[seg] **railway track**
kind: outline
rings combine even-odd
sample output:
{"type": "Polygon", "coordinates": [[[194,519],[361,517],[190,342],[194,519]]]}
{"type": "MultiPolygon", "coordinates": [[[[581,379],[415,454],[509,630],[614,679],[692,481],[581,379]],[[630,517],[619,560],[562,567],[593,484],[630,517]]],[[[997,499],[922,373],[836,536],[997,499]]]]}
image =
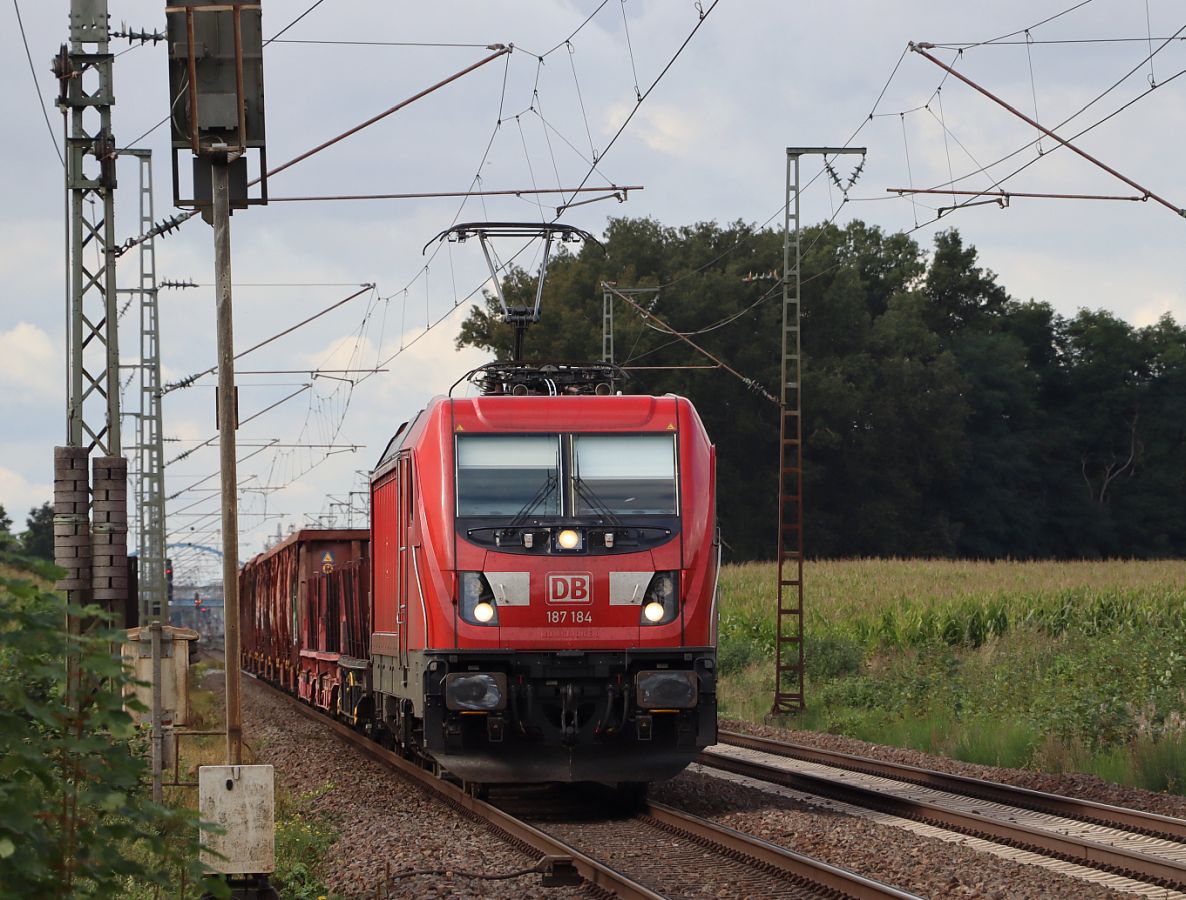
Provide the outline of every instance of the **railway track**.
{"type": "Polygon", "coordinates": [[[729,732],[721,732],[719,745],[701,755],[701,765],[760,782],[770,783],[1026,851],[1114,877],[1097,880],[1122,889],[1161,887],[1161,891],[1141,890],[1149,896],[1181,896],[1186,894],[1186,821],[1164,816],[883,761],[729,732]]]}
{"type": "Polygon", "coordinates": [[[915,898],[911,893],[659,804],[648,804],[632,817],[594,820],[586,816],[530,821],[476,797],[463,786],[394,753],[309,705],[267,685],[296,711],[332,732],[336,737],[386,767],[396,770],[522,849],[543,857],[544,884],[573,883],[577,878],[611,896],[653,899],[684,895],[684,890],[664,892],[674,866],[678,866],[681,882],[702,888],[705,883],[720,883],[725,890],[742,884],[747,895],[792,897],[915,898]]]}

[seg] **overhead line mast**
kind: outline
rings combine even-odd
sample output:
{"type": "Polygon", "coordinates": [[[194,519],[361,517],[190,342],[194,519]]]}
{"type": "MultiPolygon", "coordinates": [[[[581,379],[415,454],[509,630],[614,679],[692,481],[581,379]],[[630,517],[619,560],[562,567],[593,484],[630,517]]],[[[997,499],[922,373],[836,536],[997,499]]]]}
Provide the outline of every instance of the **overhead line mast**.
{"type": "MultiPolygon", "coordinates": [[[[68,124],[64,163],[67,199],[67,446],[54,448],[54,559],[67,573],[58,583],[74,609],[94,602],[116,613],[121,625],[127,593],[127,464],[121,446],[117,295],[115,274],[114,195],[116,184],[116,145],[112,135],[113,67],[106,0],[71,0],[69,46],[63,44],[52,65],[60,86],[58,104],[68,124]],[[88,470],[93,465],[93,483],[88,470]]],[[[72,641],[67,656],[67,703],[79,703],[81,680],[76,646],[72,641]]],[[[84,622],[76,615],[69,615],[66,628],[72,636],[81,634],[84,622]]]]}
{"type": "MultiPolygon", "coordinates": [[[[155,241],[151,239],[139,245],[140,275],[136,291],[140,301],[140,413],[137,419],[137,522],[139,623],[144,624],[154,620],[169,625],[169,606],[166,586],[165,507],[159,308],[155,261],[155,241]]],[[[139,162],[139,220],[142,228],[151,229],[154,213],[151,150],[124,150],[139,162]]]]}
{"type": "Polygon", "coordinates": [[[805,155],[865,155],[865,148],[787,147],[786,201],[784,210],[783,309],[781,336],[780,417],[777,560],[777,619],[775,691],[771,715],[785,715],[804,708],[803,575],[804,547],[801,361],[801,279],[800,158],[805,155]]]}

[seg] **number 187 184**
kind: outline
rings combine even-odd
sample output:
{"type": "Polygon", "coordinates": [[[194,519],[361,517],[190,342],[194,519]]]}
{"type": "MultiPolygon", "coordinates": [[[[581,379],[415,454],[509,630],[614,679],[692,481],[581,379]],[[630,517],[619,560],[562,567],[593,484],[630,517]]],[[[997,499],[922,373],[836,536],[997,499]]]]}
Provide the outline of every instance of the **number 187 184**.
{"type": "Polygon", "coordinates": [[[592,624],[592,610],[566,609],[560,610],[547,610],[547,620],[548,624],[592,624]]]}

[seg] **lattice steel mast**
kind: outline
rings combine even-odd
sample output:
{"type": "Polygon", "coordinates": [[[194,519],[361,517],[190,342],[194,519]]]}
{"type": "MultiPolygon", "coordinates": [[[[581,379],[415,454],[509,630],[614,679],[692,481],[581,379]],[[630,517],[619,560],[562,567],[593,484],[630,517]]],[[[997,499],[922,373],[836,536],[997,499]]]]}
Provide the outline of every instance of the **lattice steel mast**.
{"type": "MultiPolygon", "coordinates": [[[[118,313],[115,274],[114,192],[116,185],[116,145],[112,135],[113,65],[106,0],[70,0],[70,46],[63,45],[52,66],[60,84],[58,105],[69,120],[65,159],[68,200],[67,425],[67,446],[55,449],[55,559],[68,573],[59,583],[74,604],[91,600],[123,616],[127,592],[127,549],[126,462],[122,457],[119,399],[118,313]],[[88,478],[88,457],[95,450],[93,482],[88,478]]],[[[76,633],[82,624],[74,617],[67,624],[76,633]]],[[[70,689],[75,689],[75,670],[71,670],[70,689]]]]}
{"type": "Polygon", "coordinates": [[[803,584],[804,543],[803,538],[803,516],[801,352],[801,279],[800,158],[805,155],[865,154],[865,148],[787,148],[786,201],[784,212],[783,303],[781,350],[778,515],[776,680],[772,715],[791,713],[804,707],[803,584]]]}
{"type": "MultiPolygon", "coordinates": [[[[137,507],[139,583],[139,622],[144,623],[154,620],[169,624],[169,614],[165,571],[166,541],[159,312],[155,257],[155,238],[150,238],[139,244],[139,284],[135,290],[139,298],[140,320],[140,413],[137,419],[137,507]]],[[[137,158],[139,165],[139,221],[141,234],[149,234],[154,222],[154,206],[151,151],[134,149],[122,151],[137,158]]]]}
{"type": "Polygon", "coordinates": [[[116,146],[110,129],[113,98],[113,56],[109,51],[107,0],[72,0],[70,16],[70,48],[63,46],[54,64],[61,86],[59,104],[69,113],[69,135],[67,139],[67,183],[70,194],[70,277],[68,415],[68,446],[98,450],[103,456],[121,455],[118,378],[117,306],[115,276],[114,192],[116,185],[116,146]],[[95,122],[94,130],[88,130],[88,122],[95,122]],[[98,115],[85,116],[89,109],[98,115]]]}

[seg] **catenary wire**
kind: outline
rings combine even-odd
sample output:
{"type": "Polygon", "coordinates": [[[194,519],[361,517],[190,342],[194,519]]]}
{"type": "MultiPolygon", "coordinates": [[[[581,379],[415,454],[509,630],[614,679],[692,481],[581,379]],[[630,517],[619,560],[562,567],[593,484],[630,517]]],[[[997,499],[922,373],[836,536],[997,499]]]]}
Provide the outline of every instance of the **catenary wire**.
{"type": "MultiPolygon", "coordinates": [[[[1143,68],[1149,57],[1145,57],[1109,86],[1083,105],[1076,111],[1053,126],[1051,130],[1059,129],[1073,121],[1107,96],[1118,87],[1143,68]]],[[[1036,144],[1038,139],[1034,138],[1007,154],[988,164],[958,177],[954,181],[931,185],[932,189],[952,186],[982,174],[992,179],[989,170],[1015,157],[1036,144]]],[[[1153,56],[1160,52],[1186,30],[1186,24],[1153,51],[1153,56]]],[[[1112,117],[1118,110],[1070,138],[1073,140],[1112,117]]],[[[1152,92],[1152,87],[1120,108],[1123,109],[1152,92]]],[[[988,189],[992,189],[1000,185],[1000,181],[994,181],[988,189]]],[[[1005,178],[1011,177],[1015,172],[1005,178]]]]}
{"type": "Polygon", "coordinates": [[[38,84],[35,67],[33,63],[19,6],[18,0],[13,0],[13,4],[23,45],[34,87],[51,141],[62,165],[65,166],[65,158],[50,121],[44,97],[38,84]]]}
{"type": "MultiPolygon", "coordinates": [[[[1071,136],[1068,140],[1073,141],[1108,121],[1157,89],[1150,87],[1115,110],[1071,136]]],[[[969,206],[976,196],[984,196],[982,192],[948,209],[941,209],[935,218],[923,222],[918,226],[905,232],[911,234],[918,230],[936,222],[947,214],[965,206],[969,206]]],[[[1037,162],[1039,158],[1033,158],[1007,175],[995,181],[986,191],[994,190],[1005,182],[1037,162]]],[[[1158,88],[1166,85],[1186,74],[1186,69],[1182,69],[1170,77],[1159,83],[1158,88]]],[[[1061,143],[1053,148],[1045,154],[1047,156],[1061,148],[1061,143]]]]}
{"type": "MultiPolygon", "coordinates": [[[[1028,42],[1034,45],[1070,45],[1083,44],[1087,45],[1129,43],[1148,43],[1151,38],[1141,37],[1113,37],[1108,38],[1050,39],[1043,40],[1037,39],[1028,42]]],[[[982,44],[951,42],[934,42],[935,47],[942,49],[967,49],[985,47],[997,47],[1020,46],[1027,41],[999,41],[989,44],[982,44]]],[[[1159,41],[1167,39],[1162,37],[1152,37],[1151,41],[1159,41]]],[[[1169,40],[1186,41],[1186,37],[1177,37],[1169,40]]]]}
{"type": "Polygon", "coordinates": [[[280,31],[264,42],[264,46],[266,46],[279,38],[321,5],[326,0],[316,0],[312,4],[299,15],[282,28],[280,31]]]}
{"type": "Polygon", "coordinates": [[[460,48],[479,49],[488,47],[491,42],[479,43],[433,42],[387,41],[344,40],[302,39],[284,39],[272,38],[268,43],[340,46],[395,47],[438,48],[460,48]]]}
{"type": "MultiPolygon", "coordinates": [[[[1142,191],[1148,198],[1168,207],[1182,215],[1186,215],[1183,210],[1156,194],[1143,187],[1130,179],[1071,144],[1070,141],[1075,139],[1085,131],[1082,131],[1068,139],[1055,134],[1052,129],[1047,128],[1019,113],[1003,101],[995,97],[982,88],[968,80],[968,83],[997,103],[1003,106],[1015,115],[1017,115],[1042,132],[1054,138],[1057,142],[1056,147],[1067,147],[1105,171],[1128,184],[1135,189],[1142,191]]],[[[992,188],[998,187],[1002,182],[1028,167],[1032,163],[1037,161],[1036,157],[1028,163],[1020,167],[1012,173],[1004,178],[994,181],[992,188]]],[[[926,53],[925,49],[915,47],[917,51],[932,62],[936,62],[935,58],[926,53]]],[[[958,205],[964,206],[973,204],[974,200],[970,200],[958,205]]],[[[1148,90],[1153,91],[1155,85],[1148,90]]],[[[1185,24],[1182,30],[1186,30],[1185,24]]],[[[1097,121],[1096,125],[1101,124],[1097,121]]]]}
{"type": "Polygon", "coordinates": [[[1081,1],[1032,25],[986,41],[968,44],[964,49],[993,44],[1025,33],[1033,30],[1090,4],[1094,0],[1081,0],[1081,1]]]}
{"type": "MultiPolygon", "coordinates": [[[[485,285],[486,281],[484,281],[464,298],[459,300],[455,300],[453,307],[449,310],[435,322],[430,322],[423,333],[422,331],[410,341],[401,342],[401,349],[389,359],[397,355],[405,349],[413,344],[426,334],[427,334],[429,330],[441,321],[442,321],[450,315],[465,302],[474,296],[485,285]]],[[[705,13],[701,18],[696,27],[684,42],[671,60],[648,90],[648,95],[650,92],[667,71],[686,46],[692,35],[695,34],[707,13],[705,13]]],[[[523,252],[530,243],[530,242],[522,248],[503,265],[509,266],[519,254],[523,252]]],[[[615,136],[615,140],[622,132],[633,115],[633,111],[631,114],[619,129],[615,136]]],[[[592,171],[596,170],[596,165],[594,162],[590,167],[590,173],[587,173],[584,180],[586,183],[592,171]]],[[[426,275],[428,271],[428,266],[431,265],[431,258],[429,262],[422,270],[420,274],[426,275]]],[[[478,172],[475,176],[475,183],[480,179],[480,167],[478,172]]],[[[463,200],[458,212],[459,216],[462,208],[463,209],[466,201],[463,200]]],[[[577,29],[579,31],[592,17],[591,15],[590,18],[577,29]]],[[[360,381],[365,380],[365,378],[370,376],[364,376],[364,378],[358,380],[360,381]]],[[[490,144],[492,144],[494,135],[492,135],[490,144]]],[[[504,94],[505,92],[505,78],[504,80],[504,94]]],[[[489,151],[489,144],[487,150],[487,155],[489,151]]],[[[434,250],[434,256],[437,251],[438,250],[434,250]]],[[[418,275],[413,280],[413,281],[420,276],[418,275]]],[[[495,133],[498,131],[496,126],[495,133]]],[[[597,10],[593,11],[595,15],[597,10]]],[[[406,287],[404,292],[406,296],[406,287]]],[[[601,6],[605,6],[604,2],[601,6]]],[[[716,6],[715,2],[712,6],[716,6]]],[[[708,11],[711,12],[711,7],[708,11]]],[[[564,46],[562,44],[557,46],[564,46]]]]}

